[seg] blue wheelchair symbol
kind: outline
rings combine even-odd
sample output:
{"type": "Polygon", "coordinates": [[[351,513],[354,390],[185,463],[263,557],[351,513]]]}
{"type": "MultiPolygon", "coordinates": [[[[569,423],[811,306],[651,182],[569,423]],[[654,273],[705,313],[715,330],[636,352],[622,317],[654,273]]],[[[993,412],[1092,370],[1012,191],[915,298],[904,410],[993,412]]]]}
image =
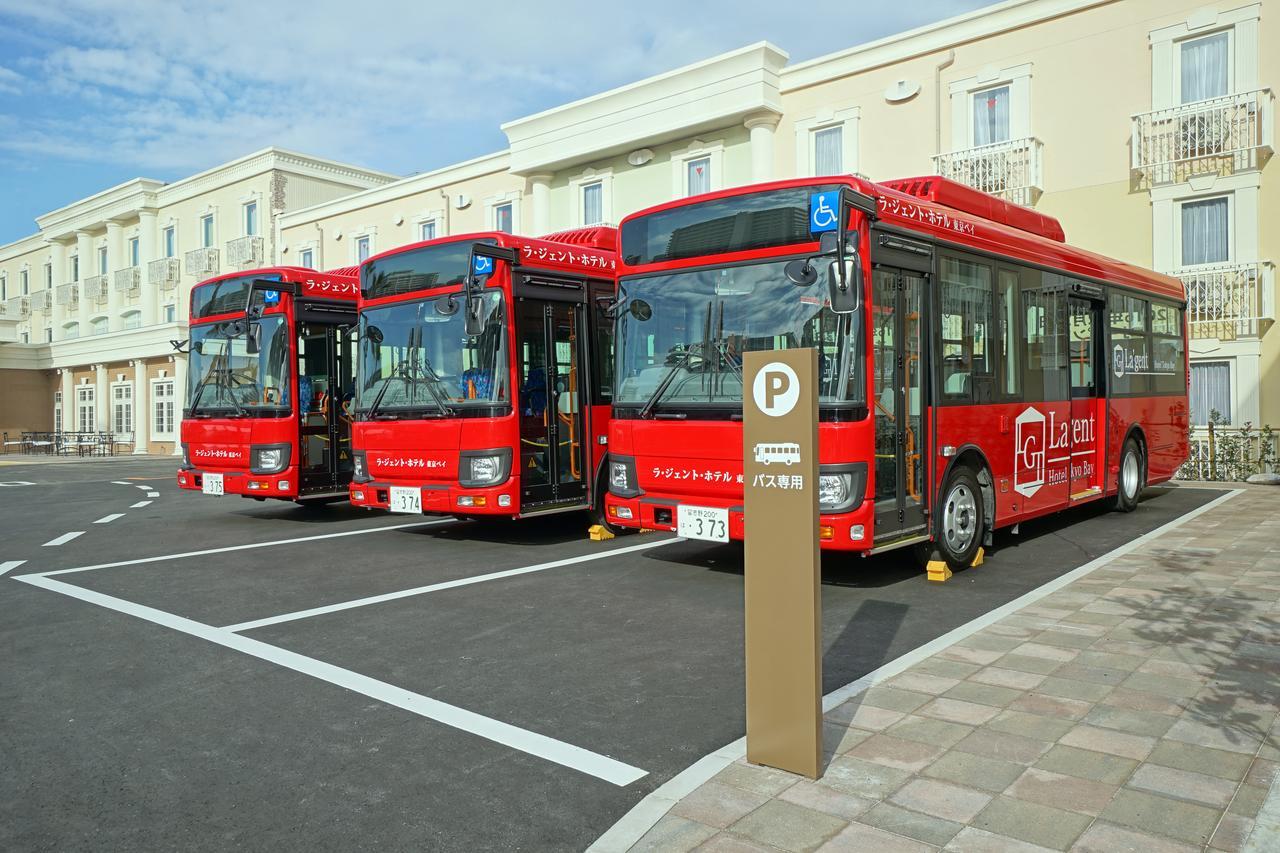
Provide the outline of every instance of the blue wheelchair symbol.
{"type": "Polygon", "coordinates": [[[263,301],[264,305],[273,305],[278,304],[280,297],[280,291],[268,290],[263,292],[263,301]]]}
{"type": "Polygon", "coordinates": [[[494,262],[492,258],[481,256],[475,256],[473,260],[473,274],[479,276],[492,274],[494,270],[494,262]]]}
{"type": "Polygon", "coordinates": [[[838,218],[839,190],[812,194],[810,198],[810,220],[809,225],[811,233],[818,233],[837,230],[838,226],[838,218]]]}

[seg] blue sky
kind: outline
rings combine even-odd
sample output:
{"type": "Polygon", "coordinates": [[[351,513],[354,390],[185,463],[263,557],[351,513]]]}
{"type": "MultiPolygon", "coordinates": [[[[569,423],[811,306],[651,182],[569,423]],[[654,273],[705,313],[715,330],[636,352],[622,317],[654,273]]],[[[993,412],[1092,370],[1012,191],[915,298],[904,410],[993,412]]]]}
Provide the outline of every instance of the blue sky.
{"type": "Polygon", "coordinates": [[[617,3],[553,0],[541,3],[339,2],[274,3],[261,0],[53,0],[0,0],[0,245],[35,233],[34,217],[138,175],[170,181],[272,144],[398,174],[425,171],[506,147],[500,123],[766,38],[800,61],[977,8],[989,0],[818,0],[800,5],[777,1],[617,3]]]}

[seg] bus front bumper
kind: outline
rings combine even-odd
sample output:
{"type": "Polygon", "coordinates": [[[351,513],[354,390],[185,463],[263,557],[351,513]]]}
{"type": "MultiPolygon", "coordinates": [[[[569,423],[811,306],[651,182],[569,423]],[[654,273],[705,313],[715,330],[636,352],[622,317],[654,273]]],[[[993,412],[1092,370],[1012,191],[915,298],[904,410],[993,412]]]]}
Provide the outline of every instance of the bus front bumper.
{"type": "Polygon", "coordinates": [[[255,498],[269,498],[295,500],[298,495],[299,480],[297,466],[290,466],[281,472],[272,474],[257,474],[242,470],[229,470],[213,471],[194,468],[180,469],[177,474],[177,485],[183,489],[213,494],[218,494],[207,481],[211,477],[221,477],[222,485],[221,494],[255,498]]]}
{"type": "MultiPolygon", "coordinates": [[[[697,497],[692,499],[660,497],[652,495],[625,499],[610,493],[605,496],[605,510],[610,523],[629,528],[677,532],[679,507],[683,505],[727,509],[729,539],[740,542],[745,536],[744,510],[741,501],[697,497]]],[[[867,551],[873,547],[874,514],[874,501],[865,500],[859,505],[841,513],[819,513],[819,541],[822,550],[845,551],[867,551]]]]}
{"type": "Polygon", "coordinates": [[[419,493],[421,514],[467,516],[515,516],[518,512],[518,487],[514,477],[506,482],[496,486],[468,488],[456,484],[438,483],[375,481],[360,483],[352,483],[349,487],[349,498],[353,505],[372,509],[391,510],[391,488],[416,489],[419,493]]]}

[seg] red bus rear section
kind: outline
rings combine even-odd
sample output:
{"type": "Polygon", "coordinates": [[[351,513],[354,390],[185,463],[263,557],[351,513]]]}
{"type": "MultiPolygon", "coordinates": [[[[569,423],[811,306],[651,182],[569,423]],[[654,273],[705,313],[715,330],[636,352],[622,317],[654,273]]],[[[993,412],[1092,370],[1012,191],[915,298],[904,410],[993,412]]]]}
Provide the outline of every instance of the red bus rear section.
{"type": "MultiPolygon", "coordinates": [[[[680,524],[682,506],[723,512],[730,540],[743,538],[742,422],[740,352],[810,346],[819,349],[820,538],[824,548],[865,552],[909,546],[936,550],[953,565],[965,565],[996,528],[1099,499],[1131,510],[1143,485],[1168,481],[1188,454],[1187,354],[1184,289],[1180,281],[1069,246],[1057,220],[935,176],[881,183],[843,176],[776,182],[684,199],[630,215],[620,226],[615,385],[606,514],[615,525],[694,533],[680,524]],[[830,294],[840,252],[849,258],[848,277],[860,298],[856,311],[836,313],[830,294]]],[[[794,486],[783,466],[770,487],[794,486]]]]}
{"type": "Polygon", "coordinates": [[[356,472],[349,491],[352,504],[397,512],[511,518],[600,507],[611,397],[611,320],[607,312],[615,292],[616,230],[600,226],[535,239],[494,232],[454,236],[409,245],[371,258],[361,267],[360,354],[356,388],[354,438],[356,472]],[[465,328],[474,305],[476,328],[465,328]],[[489,266],[472,271],[473,262],[489,266]]]}
{"type": "Polygon", "coordinates": [[[188,381],[181,432],[183,464],[177,475],[178,486],[212,495],[237,495],[261,500],[322,501],[345,498],[353,467],[350,443],[350,404],[355,367],[351,331],[356,319],[358,283],[354,268],[325,272],[282,266],[226,274],[197,284],[191,295],[188,381]]]}

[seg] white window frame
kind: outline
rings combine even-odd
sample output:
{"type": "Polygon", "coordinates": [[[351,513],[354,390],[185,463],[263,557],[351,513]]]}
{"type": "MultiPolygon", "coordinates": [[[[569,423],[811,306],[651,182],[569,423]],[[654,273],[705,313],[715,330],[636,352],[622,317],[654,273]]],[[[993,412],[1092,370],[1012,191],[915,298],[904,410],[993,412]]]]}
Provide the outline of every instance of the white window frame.
{"type": "Polygon", "coordinates": [[[19,272],[20,290],[20,295],[25,296],[30,294],[30,283],[29,268],[24,266],[19,272]]]}
{"type": "Polygon", "coordinates": [[[199,233],[201,244],[201,248],[211,248],[217,245],[217,234],[216,217],[213,211],[202,213],[199,219],[199,233]],[[206,229],[206,222],[208,226],[206,229]]]}
{"type": "Polygon", "coordinates": [[[63,395],[61,390],[56,390],[53,395],[54,403],[53,420],[55,434],[63,432],[63,395]]]}
{"type": "Polygon", "coordinates": [[[1229,93],[1247,92],[1261,88],[1259,73],[1259,39],[1261,2],[1229,10],[1218,11],[1211,7],[1202,7],[1191,13],[1185,21],[1150,31],[1148,37],[1151,47],[1152,74],[1151,109],[1158,110],[1181,106],[1181,44],[1190,39],[1228,31],[1229,93]]]}
{"type": "Polygon", "coordinates": [[[1033,63],[1027,63],[1005,68],[986,67],[973,76],[954,81],[949,84],[949,92],[951,100],[951,151],[961,151],[974,148],[974,122],[973,97],[979,93],[1007,86],[1010,90],[1009,141],[1032,137],[1031,87],[1033,63]]]}
{"type": "Polygon", "coordinates": [[[110,329],[109,317],[105,316],[97,316],[90,319],[89,333],[91,337],[107,333],[110,329]]]}
{"type": "Polygon", "coordinates": [[[0,301],[4,301],[7,300],[7,273],[0,273],[0,301]]]}
{"type": "Polygon", "coordinates": [[[152,440],[161,441],[176,441],[177,427],[177,398],[176,379],[172,377],[159,377],[150,380],[148,399],[150,403],[148,416],[150,420],[150,433],[152,440]],[[167,403],[168,409],[169,430],[162,430],[156,412],[167,403]],[[158,389],[164,385],[168,385],[168,395],[161,395],[158,389]]]}
{"type": "Polygon", "coordinates": [[[447,236],[444,232],[444,209],[433,209],[420,211],[417,215],[412,217],[413,237],[412,242],[421,242],[425,239],[436,239],[447,236]],[[431,238],[422,237],[424,227],[429,224],[434,225],[435,235],[431,238]]]}
{"type": "Polygon", "coordinates": [[[80,337],[79,321],[72,321],[64,324],[63,327],[63,339],[66,340],[76,339],[80,337]]]}
{"type": "Polygon", "coordinates": [[[484,214],[485,230],[497,230],[497,223],[496,216],[498,208],[509,203],[512,211],[512,234],[520,234],[522,229],[522,207],[523,193],[519,191],[512,191],[507,193],[488,197],[484,201],[484,214]]]}
{"type": "Polygon", "coordinates": [[[308,268],[315,269],[315,249],[311,247],[300,248],[297,253],[298,257],[298,266],[308,268]]]}
{"type": "Polygon", "coordinates": [[[89,384],[83,384],[75,387],[75,422],[78,432],[97,432],[96,411],[96,386],[89,384]]]}
{"type": "Polygon", "coordinates": [[[673,178],[673,193],[676,198],[684,198],[689,196],[688,167],[690,162],[705,158],[709,160],[710,175],[708,191],[713,193],[725,187],[724,168],[724,140],[706,141],[695,139],[682,149],[672,152],[673,178]]]}
{"type": "Polygon", "coordinates": [[[78,282],[81,280],[80,275],[80,259],[78,253],[70,255],[69,261],[72,273],[71,282],[78,282]]]}
{"type": "Polygon", "coordinates": [[[841,109],[827,108],[810,117],[797,120],[795,127],[796,159],[798,174],[816,177],[816,134],[835,127],[842,127],[841,149],[843,174],[858,174],[860,170],[859,152],[860,106],[841,109]]]}
{"type": "Polygon", "coordinates": [[[54,285],[52,269],[54,268],[51,260],[43,265],[45,274],[44,276],[46,289],[52,289],[54,285]]]}
{"type": "Polygon", "coordinates": [[[422,242],[436,239],[442,236],[440,233],[440,220],[433,218],[419,219],[415,223],[417,241],[422,242]],[[425,232],[429,226],[432,232],[429,237],[425,232]]]}
{"type": "Polygon", "coordinates": [[[162,308],[162,315],[164,318],[164,322],[169,323],[177,322],[176,309],[176,304],[172,303],[167,303],[162,308]]]}
{"type": "Polygon", "coordinates": [[[142,315],[141,310],[128,310],[121,313],[122,329],[127,330],[141,328],[142,324],[142,315]],[[131,318],[136,318],[136,322],[131,326],[131,318]]]}
{"type": "Polygon", "coordinates": [[[1181,204],[1228,195],[1229,249],[1229,263],[1251,263],[1263,260],[1259,254],[1261,173],[1255,171],[1220,177],[1210,175],[1193,177],[1186,183],[1151,188],[1153,250],[1152,267],[1158,271],[1170,273],[1181,269],[1181,204]]]}
{"type": "MultiPolygon", "coordinates": [[[[1237,361],[1234,356],[1218,356],[1194,357],[1190,358],[1190,369],[1194,369],[1198,364],[1225,364],[1228,369],[1229,411],[1220,413],[1227,419],[1226,424],[1232,425],[1243,423],[1238,414],[1239,407],[1237,397],[1237,361]]],[[[1208,425],[1192,423],[1192,427],[1196,429],[1203,429],[1208,425]]],[[[1190,395],[1191,382],[1188,376],[1188,395],[1190,395]]],[[[1188,411],[1190,416],[1191,411],[1189,398],[1188,403],[1188,411]]]]}
{"type": "Polygon", "coordinates": [[[52,343],[54,339],[53,334],[53,327],[50,325],[46,325],[44,330],[45,332],[44,339],[45,337],[45,343],[52,343]]]}
{"type": "Polygon", "coordinates": [[[98,276],[106,275],[110,272],[109,267],[109,259],[110,253],[107,245],[103,245],[96,248],[98,276]]]}
{"type": "Polygon", "coordinates": [[[260,224],[258,202],[256,198],[246,202],[242,206],[242,224],[243,236],[248,237],[259,236],[260,224]]]}
{"type": "Polygon", "coordinates": [[[136,236],[129,238],[127,242],[128,267],[136,267],[140,265],[140,238],[136,236]]]}
{"type": "Polygon", "coordinates": [[[163,257],[167,259],[177,257],[178,248],[176,224],[171,224],[164,227],[161,234],[162,240],[162,247],[163,257]]]}
{"type": "Polygon", "coordinates": [[[614,222],[613,199],[613,188],[614,176],[612,168],[590,168],[571,178],[568,183],[571,200],[571,221],[578,227],[600,224],[608,224],[614,222]],[[586,187],[598,184],[601,188],[601,223],[586,223],[585,218],[584,192],[586,187]]]}
{"type": "Polygon", "coordinates": [[[110,384],[110,411],[111,417],[109,424],[113,433],[120,434],[131,434],[135,431],[133,391],[133,381],[118,381],[110,384]],[[127,410],[127,429],[118,428],[118,420],[121,410],[127,410]],[[121,400],[118,396],[118,391],[123,391],[125,399],[121,400]]]}
{"type": "Polygon", "coordinates": [[[1235,193],[1224,193],[1220,192],[1181,198],[1174,201],[1173,227],[1173,261],[1177,269],[1193,269],[1197,267],[1184,267],[1181,262],[1183,238],[1182,219],[1182,207],[1187,204],[1224,199],[1227,204],[1227,259],[1198,266],[1221,266],[1236,263],[1235,238],[1236,232],[1235,193]]]}
{"type": "Polygon", "coordinates": [[[351,240],[351,251],[352,265],[359,265],[364,262],[360,257],[360,242],[367,241],[368,248],[366,258],[371,257],[376,254],[375,243],[375,235],[370,231],[364,232],[352,235],[351,240]]]}

